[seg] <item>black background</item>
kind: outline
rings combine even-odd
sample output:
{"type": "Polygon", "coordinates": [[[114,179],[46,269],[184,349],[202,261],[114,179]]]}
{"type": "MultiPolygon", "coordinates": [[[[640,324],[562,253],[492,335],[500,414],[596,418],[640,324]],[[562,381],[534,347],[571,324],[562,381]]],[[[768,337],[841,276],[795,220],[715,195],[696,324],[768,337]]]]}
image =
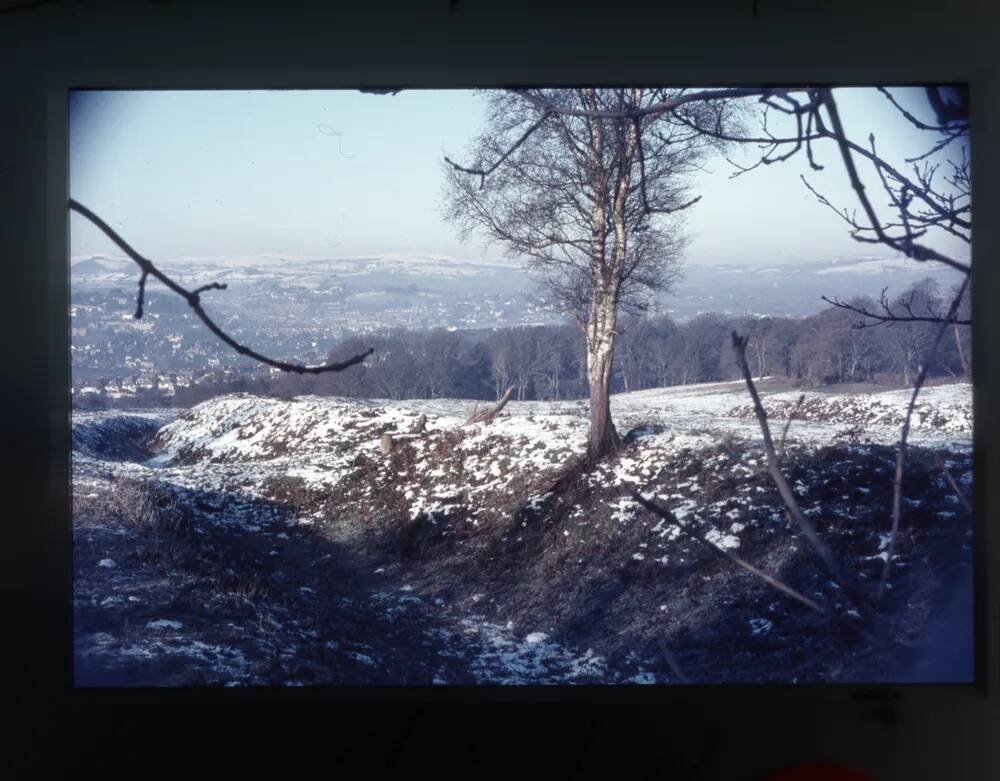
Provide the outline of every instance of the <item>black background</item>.
{"type": "Polygon", "coordinates": [[[999,737],[997,535],[991,533],[998,496],[988,455],[997,439],[997,416],[990,403],[998,364],[991,343],[997,330],[997,191],[1000,83],[995,52],[1000,40],[989,3],[784,0],[638,3],[451,0],[352,3],[65,0],[21,3],[0,0],[0,332],[3,343],[2,541],[5,603],[0,625],[6,652],[4,701],[14,707],[15,729],[0,732],[9,746],[0,755],[25,779],[55,767],[74,774],[234,776],[237,772],[402,777],[428,771],[447,778],[691,778],[760,779],[789,763],[811,760],[840,761],[886,779],[992,779],[990,737],[999,737]],[[219,87],[448,86],[633,82],[722,85],[738,83],[889,83],[971,80],[977,221],[975,253],[976,482],[980,648],[977,687],[858,690],[853,688],[582,691],[446,691],[430,702],[425,692],[82,692],[71,689],[68,491],[68,336],[67,332],[65,86],[219,87]]]}

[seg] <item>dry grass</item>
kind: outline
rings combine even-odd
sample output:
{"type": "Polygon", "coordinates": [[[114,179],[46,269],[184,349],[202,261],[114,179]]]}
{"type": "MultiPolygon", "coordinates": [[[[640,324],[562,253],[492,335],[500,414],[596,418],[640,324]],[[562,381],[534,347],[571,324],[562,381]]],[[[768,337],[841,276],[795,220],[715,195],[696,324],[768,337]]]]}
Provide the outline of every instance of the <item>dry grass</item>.
{"type": "Polygon", "coordinates": [[[153,483],[130,478],[121,478],[114,481],[109,490],[95,494],[83,495],[74,490],[72,509],[74,519],[97,521],[114,520],[134,529],[148,531],[182,532],[188,521],[187,514],[182,511],[172,493],[166,488],[153,483]]]}

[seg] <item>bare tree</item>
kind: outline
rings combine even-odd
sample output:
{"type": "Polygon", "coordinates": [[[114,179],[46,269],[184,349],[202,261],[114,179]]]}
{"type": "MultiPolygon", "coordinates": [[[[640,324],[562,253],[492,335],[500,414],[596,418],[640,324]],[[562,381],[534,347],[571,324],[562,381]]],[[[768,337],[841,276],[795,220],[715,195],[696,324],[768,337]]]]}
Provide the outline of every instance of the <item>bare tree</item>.
{"type": "Polygon", "coordinates": [[[652,293],[669,288],[676,276],[682,245],[679,214],[699,199],[689,198],[684,184],[702,156],[717,141],[683,124],[668,113],[647,112],[680,91],[638,88],[572,89],[487,92],[488,110],[485,131],[473,142],[470,165],[460,165],[446,158],[446,213],[466,237],[476,229],[500,244],[510,256],[528,258],[568,313],[572,315],[585,334],[590,405],[589,461],[597,460],[615,450],[621,442],[611,418],[609,398],[619,311],[645,311],[652,293]]]}
{"type": "Polygon", "coordinates": [[[963,297],[958,296],[960,285],[955,285],[951,291],[952,299],[960,298],[960,303],[956,311],[956,319],[952,324],[952,330],[961,369],[966,380],[971,380],[972,376],[971,351],[971,329],[967,326],[971,325],[971,279],[967,281],[969,292],[963,297]]]}

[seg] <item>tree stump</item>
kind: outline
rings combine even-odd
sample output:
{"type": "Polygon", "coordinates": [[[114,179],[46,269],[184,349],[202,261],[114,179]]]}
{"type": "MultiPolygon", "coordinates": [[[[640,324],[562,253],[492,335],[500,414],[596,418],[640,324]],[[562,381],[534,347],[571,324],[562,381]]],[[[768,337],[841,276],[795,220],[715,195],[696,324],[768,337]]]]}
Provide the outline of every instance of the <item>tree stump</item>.
{"type": "Polygon", "coordinates": [[[388,455],[392,453],[395,444],[392,435],[388,433],[382,434],[381,445],[381,450],[383,455],[388,455]]]}

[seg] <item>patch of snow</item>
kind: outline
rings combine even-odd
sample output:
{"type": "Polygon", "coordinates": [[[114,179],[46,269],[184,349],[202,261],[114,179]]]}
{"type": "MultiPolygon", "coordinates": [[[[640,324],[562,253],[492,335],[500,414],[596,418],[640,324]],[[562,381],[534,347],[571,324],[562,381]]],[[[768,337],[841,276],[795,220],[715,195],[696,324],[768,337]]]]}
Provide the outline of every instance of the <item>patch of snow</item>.
{"type": "Polygon", "coordinates": [[[173,620],[163,619],[158,619],[147,623],[146,628],[158,631],[171,630],[179,630],[184,626],[181,622],[173,620]]]}

